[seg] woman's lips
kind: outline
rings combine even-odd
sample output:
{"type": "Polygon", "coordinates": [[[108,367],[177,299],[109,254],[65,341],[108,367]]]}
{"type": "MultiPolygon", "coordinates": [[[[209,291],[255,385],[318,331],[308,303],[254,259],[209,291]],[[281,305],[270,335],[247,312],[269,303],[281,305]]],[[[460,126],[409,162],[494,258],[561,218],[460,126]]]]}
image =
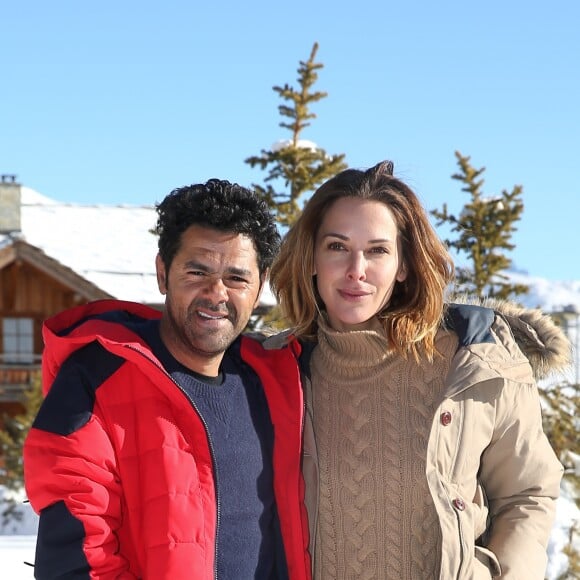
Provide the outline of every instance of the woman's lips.
{"type": "Polygon", "coordinates": [[[370,293],[366,291],[358,289],[339,289],[338,291],[341,296],[345,299],[350,300],[357,300],[369,295],[370,293]]]}

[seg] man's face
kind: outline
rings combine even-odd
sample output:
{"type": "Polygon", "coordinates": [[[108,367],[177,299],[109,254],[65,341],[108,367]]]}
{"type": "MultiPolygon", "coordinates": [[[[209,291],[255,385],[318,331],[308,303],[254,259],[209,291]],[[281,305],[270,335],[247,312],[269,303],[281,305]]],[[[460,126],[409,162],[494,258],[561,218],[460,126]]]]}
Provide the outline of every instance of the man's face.
{"type": "Polygon", "coordinates": [[[168,272],[159,256],[156,261],[157,275],[160,292],[166,295],[165,310],[161,323],[161,337],[174,357],[191,370],[210,376],[217,375],[224,352],[246,326],[253,309],[257,306],[263,285],[259,272],[257,254],[252,240],[244,235],[221,232],[210,228],[195,225],[190,227],[182,234],[180,248],[174,258],[168,272]]]}

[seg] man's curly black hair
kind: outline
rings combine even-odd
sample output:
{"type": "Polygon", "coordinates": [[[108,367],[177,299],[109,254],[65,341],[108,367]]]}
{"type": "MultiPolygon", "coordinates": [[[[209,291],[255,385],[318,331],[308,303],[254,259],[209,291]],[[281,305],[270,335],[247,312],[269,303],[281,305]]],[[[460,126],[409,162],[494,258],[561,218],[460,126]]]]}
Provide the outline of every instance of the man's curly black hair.
{"type": "Polygon", "coordinates": [[[154,231],[159,236],[158,247],[161,259],[168,271],[180,246],[182,233],[193,225],[212,228],[224,232],[229,232],[246,235],[253,241],[257,253],[260,276],[270,267],[279,249],[281,239],[274,218],[265,201],[255,193],[235,183],[231,183],[225,180],[211,179],[204,184],[195,184],[175,189],[168,194],[163,201],[156,205],[158,220],[154,231]]]}

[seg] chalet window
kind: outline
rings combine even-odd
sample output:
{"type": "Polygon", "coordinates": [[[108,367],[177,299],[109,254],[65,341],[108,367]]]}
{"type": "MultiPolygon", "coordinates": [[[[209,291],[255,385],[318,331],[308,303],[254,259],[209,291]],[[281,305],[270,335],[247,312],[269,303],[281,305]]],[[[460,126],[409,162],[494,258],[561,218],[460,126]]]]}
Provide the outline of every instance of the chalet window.
{"type": "Polygon", "coordinates": [[[18,318],[8,317],[2,319],[2,332],[1,336],[2,340],[0,358],[0,363],[11,364],[30,364],[34,362],[34,320],[31,318],[18,318]]]}

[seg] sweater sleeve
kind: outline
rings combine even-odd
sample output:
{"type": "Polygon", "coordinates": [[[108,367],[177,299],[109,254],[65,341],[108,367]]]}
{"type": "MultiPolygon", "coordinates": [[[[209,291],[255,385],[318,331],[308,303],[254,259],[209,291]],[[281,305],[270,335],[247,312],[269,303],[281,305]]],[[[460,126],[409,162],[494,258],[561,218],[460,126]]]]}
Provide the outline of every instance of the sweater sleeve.
{"type": "MultiPolygon", "coordinates": [[[[101,376],[90,373],[78,356],[63,366],[42,405],[24,444],[24,464],[26,492],[33,508],[40,515],[35,562],[35,577],[41,579],[61,578],[65,577],[111,579],[116,578],[136,578],[129,570],[129,558],[122,552],[117,534],[123,515],[123,501],[121,483],[117,470],[115,452],[103,420],[95,403],[95,386],[100,384],[101,376]]],[[[101,360],[101,373],[110,370],[101,360]]]]}
{"type": "Polygon", "coordinates": [[[497,555],[502,571],[501,578],[514,580],[520,578],[543,580],[547,563],[546,548],[554,521],[556,505],[563,469],[543,431],[539,395],[535,384],[531,378],[528,384],[506,382],[496,405],[496,425],[492,441],[482,457],[480,476],[489,500],[491,523],[487,545],[497,555]]]}

